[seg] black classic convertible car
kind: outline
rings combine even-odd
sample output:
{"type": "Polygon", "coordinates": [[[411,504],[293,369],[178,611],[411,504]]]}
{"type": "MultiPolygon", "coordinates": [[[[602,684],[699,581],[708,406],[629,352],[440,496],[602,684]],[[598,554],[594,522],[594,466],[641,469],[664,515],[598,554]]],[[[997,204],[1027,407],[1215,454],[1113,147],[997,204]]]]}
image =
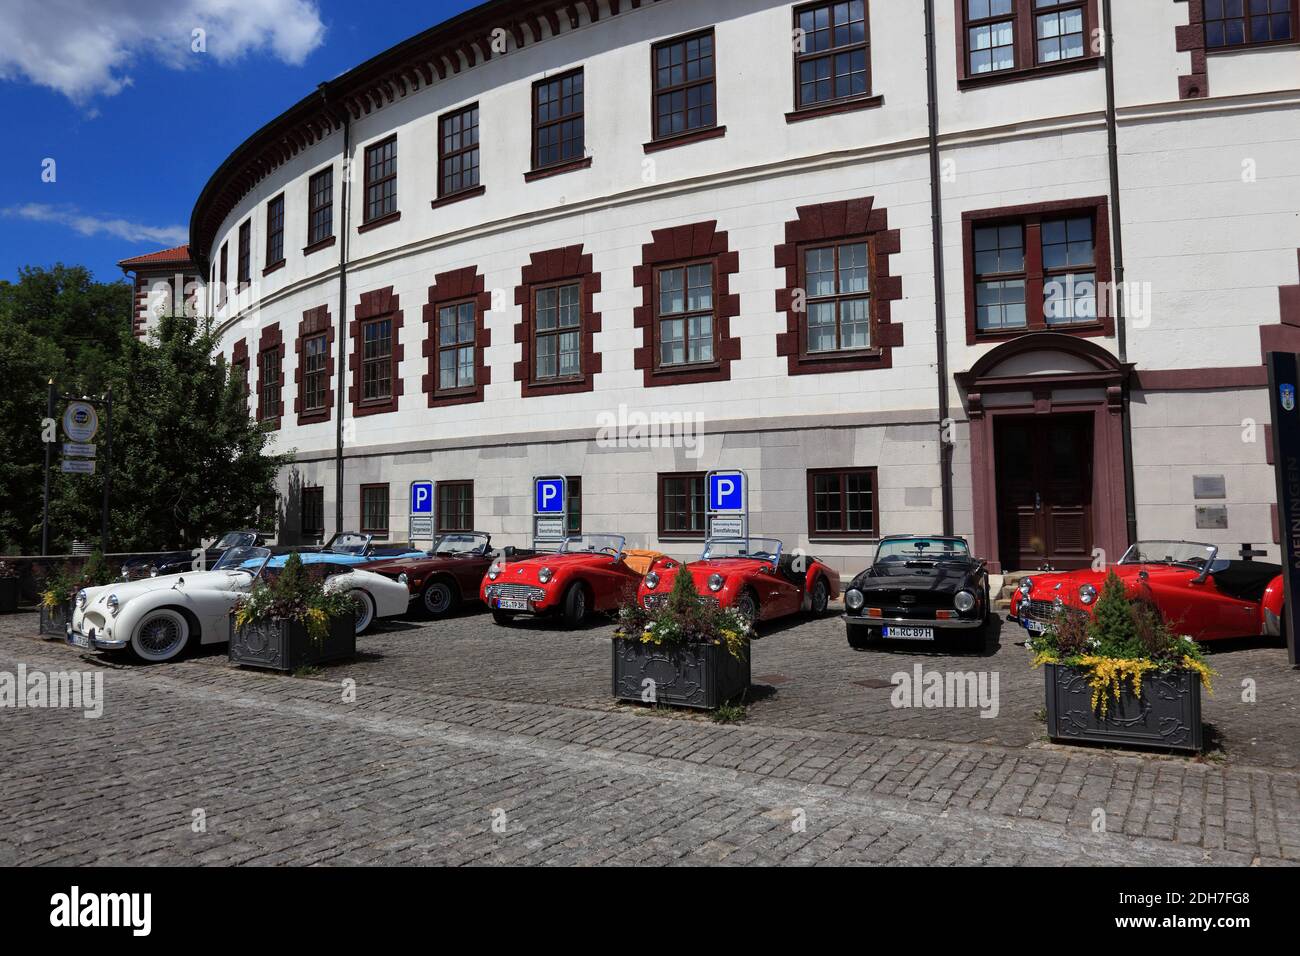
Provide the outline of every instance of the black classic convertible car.
{"type": "Polygon", "coordinates": [[[847,636],[850,646],[860,649],[877,638],[933,642],[943,635],[979,637],[990,612],[989,580],[983,561],[973,558],[965,538],[909,535],[884,537],[879,544],[873,564],[855,577],[845,592],[847,636]]]}
{"type": "Polygon", "coordinates": [[[212,568],[225,552],[233,548],[259,546],[264,543],[261,533],[255,530],[247,529],[225,533],[207,549],[179,550],[129,559],[122,565],[122,578],[128,580],[153,576],[171,575],[196,570],[202,570],[212,568]]]}

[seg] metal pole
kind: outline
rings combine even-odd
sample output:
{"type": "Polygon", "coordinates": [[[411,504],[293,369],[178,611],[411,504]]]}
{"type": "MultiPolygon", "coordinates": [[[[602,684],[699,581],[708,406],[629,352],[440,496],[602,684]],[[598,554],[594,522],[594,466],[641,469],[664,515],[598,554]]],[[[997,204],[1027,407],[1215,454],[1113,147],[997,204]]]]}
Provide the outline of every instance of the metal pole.
{"type": "Polygon", "coordinates": [[[101,554],[108,555],[109,506],[111,474],[112,434],[112,391],[110,386],[107,390],[105,396],[106,421],[105,450],[103,461],[104,471],[101,534],[101,554]]]}
{"type": "MultiPolygon", "coordinates": [[[[53,441],[46,441],[44,452],[44,487],[42,521],[42,537],[41,552],[42,556],[49,555],[49,521],[50,499],[50,478],[51,458],[53,441]]],[[[48,383],[47,408],[47,420],[53,420],[55,416],[55,408],[56,398],[54,380],[50,379],[48,383]]],[[[58,436],[58,425],[55,421],[55,441],[58,436]]]]}
{"type": "MultiPolygon", "coordinates": [[[[339,285],[336,348],[338,352],[336,368],[336,419],[335,480],[335,532],[342,533],[344,520],[345,466],[344,452],[346,396],[347,342],[348,319],[347,315],[348,295],[347,289],[350,225],[351,136],[350,114],[345,108],[342,112],[343,136],[342,149],[343,157],[340,200],[341,218],[335,225],[339,238],[339,285]]],[[[322,95],[328,109],[332,108],[328,100],[327,87],[322,83],[322,95]]]]}

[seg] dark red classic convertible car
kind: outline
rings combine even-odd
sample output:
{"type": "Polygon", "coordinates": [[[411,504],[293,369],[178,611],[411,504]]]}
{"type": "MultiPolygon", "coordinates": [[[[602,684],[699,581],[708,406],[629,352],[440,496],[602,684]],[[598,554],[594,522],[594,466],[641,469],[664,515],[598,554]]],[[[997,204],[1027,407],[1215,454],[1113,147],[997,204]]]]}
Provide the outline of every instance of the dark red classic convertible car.
{"type": "Polygon", "coordinates": [[[494,560],[500,557],[529,556],[536,552],[508,548],[499,555],[492,550],[490,534],[476,532],[445,533],[436,539],[428,552],[367,565],[366,569],[394,579],[404,573],[415,607],[433,617],[443,616],[455,610],[464,600],[479,600],[479,583],[494,560]]]}
{"type": "MultiPolygon", "coordinates": [[[[707,541],[700,560],[684,565],[692,575],[698,592],[707,600],[713,600],[723,607],[734,607],[751,621],[766,621],[807,610],[819,615],[825,612],[828,602],[839,594],[840,575],[816,558],[784,553],[779,539],[751,537],[747,539],[711,539],[707,541]]],[[[682,563],[666,557],[654,563],[639,588],[638,601],[646,608],[666,599],[682,563]]]]}
{"type": "Polygon", "coordinates": [[[1279,636],[1282,632],[1283,586],[1280,566],[1263,562],[1219,559],[1217,546],[1181,541],[1142,541],[1130,546],[1118,564],[1104,571],[1047,572],[1025,579],[1013,596],[1009,616],[1032,634],[1044,632],[1063,607],[1073,607],[1090,614],[1107,575],[1111,570],[1122,579],[1131,597],[1148,599],[1154,603],[1168,625],[1198,641],[1259,635],[1279,636]]]}
{"type": "Polygon", "coordinates": [[[663,556],[657,552],[626,549],[624,536],[604,534],[587,534],[566,539],[556,553],[540,554],[521,561],[512,561],[507,557],[494,563],[482,581],[481,595],[498,624],[508,624],[519,614],[542,616],[559,615],[568,627],[579,626],[591,612],[611,612],[635,596],[637,587],[649,565],[663,556]]]}

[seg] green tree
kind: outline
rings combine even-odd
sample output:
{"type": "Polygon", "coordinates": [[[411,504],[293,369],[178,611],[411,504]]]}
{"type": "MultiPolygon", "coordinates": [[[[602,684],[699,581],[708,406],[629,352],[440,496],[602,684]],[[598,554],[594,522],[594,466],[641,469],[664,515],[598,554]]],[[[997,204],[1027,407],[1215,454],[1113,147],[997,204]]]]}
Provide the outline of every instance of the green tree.
{"type": "Polygon", "coordinates": [[[1107,576],[1100,592],[1088,630],[1088,637],[1098,643],[1097,652],[1104,656],[1127,658],[1142,656],[1131,603],[1128,597],[1125,584],[1112,570],[1107,576]]]}
{"type": "Polygon", "coordinates": [[[43,484],[44,446],[42,442],[43,421],[47,412],[48,381],[63,373],[63,357],[53,343],[32,333],[0,309],[0,479],[0,553],[20,552],[38,546],[43,484]]]}

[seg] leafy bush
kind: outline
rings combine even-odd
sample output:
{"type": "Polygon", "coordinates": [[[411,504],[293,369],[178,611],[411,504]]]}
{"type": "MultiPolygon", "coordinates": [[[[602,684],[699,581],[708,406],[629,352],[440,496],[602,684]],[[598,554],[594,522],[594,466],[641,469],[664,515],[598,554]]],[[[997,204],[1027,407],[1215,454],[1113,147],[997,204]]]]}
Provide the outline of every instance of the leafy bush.
{"type": "Polygon", "coordinates": [[[1189,636],[1175,634],[1162,618],[1156,605],[1145,595],[1130,597],[1122,580],[1112,571],[1105,580],[1090,618],[1082,608],[1070,605],[1061,606],[1049,629],[1026,643],[1034,654],[1035,667],[1047,663],[1066,664],[1087,672],[1092,690],[1092,706],[1105,717],[1110,699],[1118,699],[1125,681],[1131,682],[1135,695],[1140,696],[1143,675],[1153,671],[1167,671],[1183,668],[1198,672],[1208,692],[1212,693],[1211,679],[1214,673],[1205,662],[1202,650],[1189,636]]]}
{"type": "Polygon", "coordinates": [[[298,554],[292,554],[279,574],[271,581],[260,580],[250,593],[239,600],[235,610],[235,624],[241,628],[268,620],[291,620],[302,624],[313,641],[319,643],[328,637],[330,618],[355,613],[355,601],[347,594],[326,590],[323,579],[307,572],[298,554]]]}
{"type": "Polygon", "coordinates": [[[712,644],[725,645],[732,656],[740,660],[745,658],[752,633],[750,622],[736,610],[720,608],[716,603],[705,601],[697,591],[691,572],[680,563],[672,587],[665,602],[652,609],[643,608],[635,599],[624,603],[619,612],[619,628],[615,635],[655,645],[712,644]]]}

